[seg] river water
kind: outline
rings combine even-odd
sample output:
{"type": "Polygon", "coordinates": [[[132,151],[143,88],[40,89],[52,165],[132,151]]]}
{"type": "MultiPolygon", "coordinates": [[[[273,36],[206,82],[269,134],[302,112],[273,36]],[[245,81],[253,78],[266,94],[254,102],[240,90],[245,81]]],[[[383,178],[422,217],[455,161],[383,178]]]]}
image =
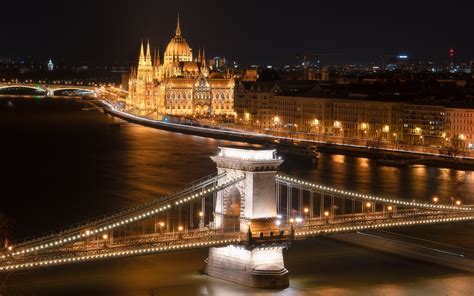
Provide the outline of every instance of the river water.
{"type": "MultiPolygon", "coordinates": [[[[168,132],[125,123],[117,127],[119,121],[96,110],[83,110],[86,104],[65,100],[25,99],[1,98],[0,103],[0,152],[2,156],[2,170],[0,192],[0,212],[11,221],[11,238],[17,239],[62,227],[142,202],[174,190],[193,180],[215,172],[215,167],[209,157],[222,145],[247,145],[243,143],[236,143],[168,132]]],[[[464,274],[354,247],[321,238],[299,244],[287,251],[286,258],[291,274],[292,283],[289,289],[277,292],[286,295],[311,294],[345,295],[350,294],[367,294],[406,295],[422,293],[438,294],[441,288],[448,288],[449,293],[473,293],[474,278],[464,274]]],[[[93,272],[86,265],[47,271],[36,271],[28,275],[26,282],[22,275],[11,285],[34,294],[51,293],[77,286],[95,288],[121,287],[120,293],[139,295],[150,295],[150,289],[155,289],[156,295],[169,294],[223,295],[231,294],[266,294],[267,292],[245,288],[203,276],[196,272],[205,257],[205,250],[122,260],[94,265],[93,272]],[[170,263],[170,258],[179,263],[166,272],[158,267],[161,261],[170,263]],[[77,272],[88,274],[77,279],[77,272]],[[123,274],[127,269],[137,275],[123,274]],[[49,276],[52,271],[54,279],[65,278],[52,281],[49,276]]],[[[411,168],[396,168],[377,166],[372,160],[339,155],[322,154],[317,161],[286,160],[281,171],[319,183],[350,190],[397,198],[429,200],[435,195],[448,204],[453,197],[467,204],[474,204],[474,174],[470,172],[422,166],[411,168]]]]}

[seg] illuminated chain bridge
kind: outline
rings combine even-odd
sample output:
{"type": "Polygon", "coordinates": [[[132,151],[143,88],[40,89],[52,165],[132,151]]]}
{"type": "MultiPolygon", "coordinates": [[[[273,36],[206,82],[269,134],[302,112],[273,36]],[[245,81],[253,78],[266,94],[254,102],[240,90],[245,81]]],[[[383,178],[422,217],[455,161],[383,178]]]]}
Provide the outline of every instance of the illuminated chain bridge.
{"type": "Polygon", "coordinates": [[[276,158],[274,150],[245,149],[234,147],[221,147],[219,153],[211,157],[217,166],[217,173],[195,181],[177,192],[119,212],[102,217],[55,232],[13,244],[0,251],[0,273],[57,265],[199,248],[209,248],[209,256],[205,262],[205,272],[209,275],[255,287],[288,287],[288,272],[284,266],[282,249],[290,246],[292,241],[317,236],[414,225],[474,221],[474,208],[468,206],[435,204],[374,196],[333,188],[277,173],[277,169],[283,161],[276,158]]]}

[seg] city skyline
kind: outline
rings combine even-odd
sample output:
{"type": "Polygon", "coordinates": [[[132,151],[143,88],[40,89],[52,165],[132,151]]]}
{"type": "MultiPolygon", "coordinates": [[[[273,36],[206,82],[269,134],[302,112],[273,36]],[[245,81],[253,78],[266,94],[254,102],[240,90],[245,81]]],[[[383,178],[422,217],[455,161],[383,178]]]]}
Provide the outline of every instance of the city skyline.
{"type": "Polygon", "coordinates": [[[401,1],[377,4],[366,1],[356,3],[318,4],[299,2],[287,8],[284,2],[240,2],[236,4],[221,4],[215,1],[159,4],[151,1],[141,1],[134,3],[103,1],[99,3],[86,1],[79,3],[50,2],[46,5],[31,2],[27,5],[15,3],[4,3],[5,10],[21,11],[23,17],[17,18],[7,14],[0,22],[0,38],[10,41],[0,49],[0,56],[21,56],[34,55],[39,59],[65,60],[71,63],[131,63],[136,59],[137,45],[141,39],[149,39],[153,46],[165,47],[169,35],[173,32],[176,15],[180,13],[183,30],[195,40],[199,40],[200,44],[190,43],[193,50],[205,46],[209,53],[209,57],[219,55],[244,64],[291,64],[306,53],[312,59],[319,59],[328,64],[380,62],[388,56],[406,54],[415,59],[440,61],[447,60],[449,47],[456,49],[456,58],[463,60],[473,59],[474,42],[468,38],[469,16],[473,4],[466,1],[454,1],[450,5],[401,1]]]}

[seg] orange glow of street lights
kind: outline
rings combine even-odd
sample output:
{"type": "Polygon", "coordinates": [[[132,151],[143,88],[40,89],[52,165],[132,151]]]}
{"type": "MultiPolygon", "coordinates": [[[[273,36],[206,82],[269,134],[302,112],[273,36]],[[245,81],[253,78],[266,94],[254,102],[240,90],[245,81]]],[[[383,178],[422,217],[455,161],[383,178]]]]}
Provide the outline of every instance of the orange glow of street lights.
{"type": "Polygon", "coordinates": [[[179,226],[178,229],[178,231],[183,231],[183,226],[179,226]]]}
{"type": "Polygon", "coordinates": [[[325,217],[328,217],[329,215],[329,211],[325,211],[324,214],[325,217]]]}
{"type": "Polygon", "coordinates": [[[459,200],[457,200],[456,203],[457,206],[460,206],[461,205],[461,201],[459,200]]]}
{"type": "Polygon", "coordinates": [[[308,213],[309,212],[309,208],[304,208],[304,213],[308,213]]]}
{"type": "Polygon", "coordinates": [[[433,197],[432,201],[433,199],[433,203],[437,203],[439,200],[439,198],[437,197],[433,197]]]}

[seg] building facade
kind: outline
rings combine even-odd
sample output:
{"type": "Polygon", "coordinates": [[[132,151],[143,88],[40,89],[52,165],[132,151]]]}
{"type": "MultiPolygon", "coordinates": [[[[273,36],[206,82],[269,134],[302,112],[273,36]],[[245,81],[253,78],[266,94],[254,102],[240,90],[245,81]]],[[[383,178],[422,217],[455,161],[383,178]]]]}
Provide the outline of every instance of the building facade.
{"type": "Polygon", "coordinates": [[[455,146],[462,147],[466,147],[470,149],[474,149],[474,109],[452,108],[446,108],[446,130],[443,134],[444,141],[450,142],[450,144],[455,146]]]}
{"type": "Polygon", "coordinates": [[[391,143],[446,148],[454,145],[463,148],[474,149],[474,108],[450,108],[438,105],[418,104],[392,98],[345,97],[322,95],[318,88],[318,83],[314,81],[299,82],[279,81],[275,82],[241,82],[236,89],[235,98],[236,123],[264,130],[303,133],[325,137],[329,140],[333,137],[339,137],[357,140],[386,141],[391,143]]]}
{"type": "Polygon", "coordinates": [[[143,41],[141,45],[138,66],[132,70],[128,85],[129,93],[127,100],[127,107],[131,112],[142,114],[169,114],[179,116],[197,116],[201,117],[218,116],[234,116],[234,80],[230,75],[216,72],[212,73],[208,67],[204,50],[199,50],[197,57],[193,56],[192,50],[181,33],[180,23],[178,18],[175,35],[168,44],[164,53],[163,62],[157,49],[152,57],[150,44],[148,43],[145,50],[143,41]]]}

